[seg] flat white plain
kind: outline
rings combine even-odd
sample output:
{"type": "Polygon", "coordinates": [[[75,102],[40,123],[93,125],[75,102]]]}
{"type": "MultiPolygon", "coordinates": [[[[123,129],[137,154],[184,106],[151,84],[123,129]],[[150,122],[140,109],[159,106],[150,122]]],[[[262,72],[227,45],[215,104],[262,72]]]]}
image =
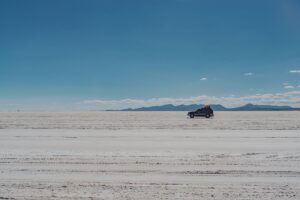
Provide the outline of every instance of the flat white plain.
{"type": "Polygon", "coordinates": [[[0,113],[0,199],[300,199],[300,112],[216,112],[216,116],[212,119],[188,119],[185,112],[92,112],[88,113],[0,113]]]}

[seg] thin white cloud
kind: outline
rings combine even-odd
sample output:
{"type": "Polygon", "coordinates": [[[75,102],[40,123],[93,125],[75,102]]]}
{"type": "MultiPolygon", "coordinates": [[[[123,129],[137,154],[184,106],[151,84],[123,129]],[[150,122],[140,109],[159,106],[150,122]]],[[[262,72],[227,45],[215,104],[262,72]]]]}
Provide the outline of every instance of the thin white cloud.
{"type": "Polygon", "coordinates": [[[205,77],[204,77],[199,80],[204,81],[209,80],[205,77]]]}
{"type": "Polygon", "coordinates": [[[288,72],[293,73],[300,73],[300,70],[291,70],[288,72]]]}
{"type": "Polygon", "coordinates": [[[294,89],[296,87],[289,85],[284,86],[285,89],[294,89]]]}
{"type": "Polygon", "coordinates": [[[244,73],[244,76],[253,76],[255,74],[251,72],[246,72],[248,73],[244,73]]]}
{"type": "Polygon", "coordinates": [[[99,110],[114,109],[133,108],[153,106],[157,106],[167,104],[179,105],[184,104],[221,104],[228,107],[234,107],[243,105],[249,103],[257,104],[280,105],[287,105],[296,107],[300,107],[300,91],[289,91],[284,93],[272,93],[260,94],[245,96],[229,96],[223,97],[207,96],[205,95],[186,98],[154,98],[145,100],[139,99],[132,99],[110,100],[86,100],[80,103],[84,106],[88,106],[89,109],[95,109],[99,110]]]}

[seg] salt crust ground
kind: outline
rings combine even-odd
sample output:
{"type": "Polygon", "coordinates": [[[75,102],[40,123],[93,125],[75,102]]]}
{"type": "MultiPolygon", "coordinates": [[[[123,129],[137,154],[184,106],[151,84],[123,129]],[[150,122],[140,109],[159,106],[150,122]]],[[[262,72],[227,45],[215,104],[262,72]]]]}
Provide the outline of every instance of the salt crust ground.
{"type": "Polygon", "coordinates": [[[114,113],[0,113],[0,172],[0,199],[250,199],[262,199],[266,200],[281,199],[300,199],[300,112],[264,112],[218,113],[214,119],[186,119],[183,112],[169,113],[114,113]]]}

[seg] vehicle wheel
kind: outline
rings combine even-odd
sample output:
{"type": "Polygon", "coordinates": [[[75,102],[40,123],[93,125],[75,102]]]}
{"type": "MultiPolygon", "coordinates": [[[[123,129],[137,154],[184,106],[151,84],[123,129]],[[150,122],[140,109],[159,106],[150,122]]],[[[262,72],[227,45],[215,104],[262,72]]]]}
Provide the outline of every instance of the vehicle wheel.
{"type": "Polygon", "coordinates": [[[207,113],[205,117],[207,118],[210,118],[210,115],[208,114],[207,113]]]}
{"type": "Polygon", "coordinates": [[[190,118],[194,118],[194,114],[190,114],[190,118]]]}

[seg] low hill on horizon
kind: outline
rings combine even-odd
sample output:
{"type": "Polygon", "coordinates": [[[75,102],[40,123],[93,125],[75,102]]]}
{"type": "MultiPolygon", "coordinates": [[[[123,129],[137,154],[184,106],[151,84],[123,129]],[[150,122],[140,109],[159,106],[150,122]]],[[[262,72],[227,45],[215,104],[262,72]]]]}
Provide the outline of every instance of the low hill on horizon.
{"type": "MultiPolygon", "coordinates": [[[[213,110],[216,111],[300,111],[300,108],[296,108],[289,106],[284,106],[264,105],[258,105],[250,104],[250,103],[243,106],[232,108],[227,108],[220,104],[214,104],[210,105],[213,110]]],[[[180,105],[166,104],[166,105],[135,108],[130,108],[118,110],[106,110],[109,111],[193,111],[198,109],[204,106],[203,104],[180,105]]]]}

